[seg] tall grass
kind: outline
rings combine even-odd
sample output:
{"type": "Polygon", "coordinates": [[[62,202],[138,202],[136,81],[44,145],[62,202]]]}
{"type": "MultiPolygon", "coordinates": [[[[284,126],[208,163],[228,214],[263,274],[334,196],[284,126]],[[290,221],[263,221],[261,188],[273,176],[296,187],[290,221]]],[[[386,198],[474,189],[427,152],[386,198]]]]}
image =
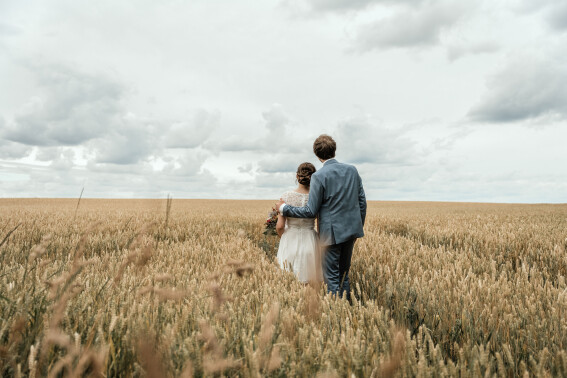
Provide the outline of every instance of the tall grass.
{"type": "Polygon", "coordinates": [[[567,376],[567,231],[566,206],[490,205],[413,203],[370,203],[365,237],[356,243],[351,272],[354,304],[327,296],[323,287],[302,286],[291,273],[281,271],[273,261],[277,239],[265,239],[262,232],[265,211],[272,205],[269,201],[204,201],[176,200],[174,212],[170,201],[136,200],[125,201],[81,199],[81,213],[76,213],[77,200],[0,200],[0,329],[0,370],[3,376],[316,376],[513,376],[522,374],[567,376]]]}

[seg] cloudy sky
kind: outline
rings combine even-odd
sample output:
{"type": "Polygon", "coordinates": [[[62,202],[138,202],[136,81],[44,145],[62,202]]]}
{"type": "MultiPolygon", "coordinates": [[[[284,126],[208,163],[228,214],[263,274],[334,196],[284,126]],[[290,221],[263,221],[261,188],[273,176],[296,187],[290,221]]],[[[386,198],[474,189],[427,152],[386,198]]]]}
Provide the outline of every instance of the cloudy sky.
{"type": "Polygon", "coordinates": [[[369,200],[434,200],[500,202],[567,202],[567,3],[563,0],[197,0],[132,1],[25,0],[0,2],[0,197],[78,197],[84,186],[84,197],[163,198],[169,193],[175,198],[276,198],[294,185],[295,168],[303,161],[317,162],[312,152],[312,141],[321,133],[331,134],[337,142],[337,159],[358,166],[369,200]]]}

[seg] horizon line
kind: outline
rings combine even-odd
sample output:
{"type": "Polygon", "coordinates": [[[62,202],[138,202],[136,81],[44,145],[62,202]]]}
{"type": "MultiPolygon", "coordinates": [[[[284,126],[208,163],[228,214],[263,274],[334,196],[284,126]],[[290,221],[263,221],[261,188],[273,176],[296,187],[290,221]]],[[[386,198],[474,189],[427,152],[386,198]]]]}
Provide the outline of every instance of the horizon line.
{"type": "MultiPolygon", "coordinates": [[[[415,203],[440,203],[463,204],[483,204],[506,205],[567,205],[567,202],[506,202],[484,201],[474,201],[444,200],[417,200],[389,199],[387,200],[367,200],[367,202],[385,203],[392,202],[415,203]]],[[[180,198],[170,197],[171,199],[178,200],[212,201],[276,201],[276,199],[257,199],[235,198],[212,198],[182,197],[180,198]]],[[[86,197],[82,196],[80,200],[95,200],[124,201],[149,200],[167,200],[167,197],[146,197],[134,198],[104,197],[86,197]]],[[[78,200],[79,197],[0,197],[0,201],[9,200],[78,200]]]]}

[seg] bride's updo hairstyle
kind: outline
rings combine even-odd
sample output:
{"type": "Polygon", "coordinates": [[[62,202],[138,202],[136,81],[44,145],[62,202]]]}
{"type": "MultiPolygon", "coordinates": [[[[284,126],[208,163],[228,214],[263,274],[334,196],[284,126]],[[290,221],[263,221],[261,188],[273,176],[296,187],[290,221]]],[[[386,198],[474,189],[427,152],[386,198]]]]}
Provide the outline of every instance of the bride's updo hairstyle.
{"type": "Polygon", "coordinates": [[[312,174],[316,172],[316,169],[314,165],[308,162],[307,162],[300,164],[297,170],[297,181],[301,184],[307,187],[309,187],[312,174]]]}

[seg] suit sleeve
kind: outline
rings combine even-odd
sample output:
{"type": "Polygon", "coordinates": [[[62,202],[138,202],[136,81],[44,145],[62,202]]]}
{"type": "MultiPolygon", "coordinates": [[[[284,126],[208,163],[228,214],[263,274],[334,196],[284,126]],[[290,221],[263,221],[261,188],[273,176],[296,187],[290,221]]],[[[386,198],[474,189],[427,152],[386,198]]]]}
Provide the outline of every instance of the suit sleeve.
{"type": "Polygon", "coordinates": [[[358,176],[359,186],[359,193],[358,198],[361,215],[362,223],[364,227],[365,221],[367,207],[367,204],[364,190],[360,176],[358,176]]]}
{"type": "Polygon", "coordinates": [[[300,218],[315,218],[320,210],[324,192],[322,184],[317,177],[318,176],[312,175],[311,179],[309,195],[309,201],[305,207],[297,207],[291,206],[286,204],[283,210],[283,215],[287,217],[300,218]]]}

